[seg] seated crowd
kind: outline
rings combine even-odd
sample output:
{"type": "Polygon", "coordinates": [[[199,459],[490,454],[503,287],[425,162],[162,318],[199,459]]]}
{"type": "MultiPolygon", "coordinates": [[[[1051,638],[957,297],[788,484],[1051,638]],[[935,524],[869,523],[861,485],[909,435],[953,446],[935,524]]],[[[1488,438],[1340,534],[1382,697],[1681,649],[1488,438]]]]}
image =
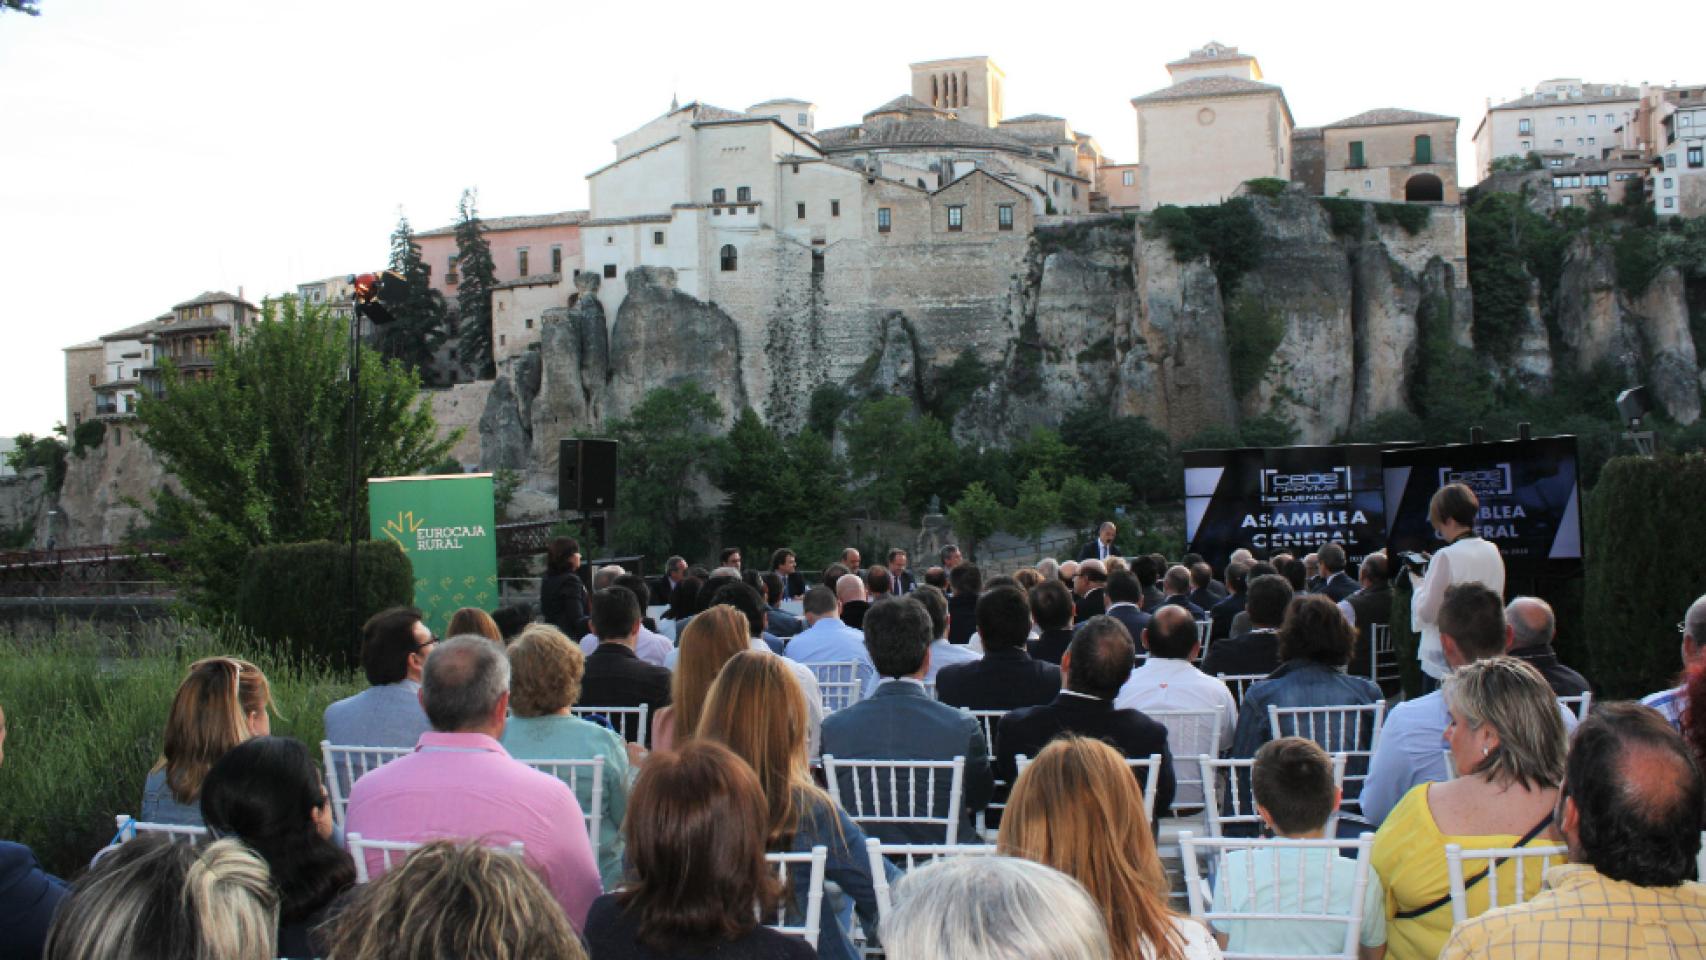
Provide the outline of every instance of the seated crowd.
{"type": "Polygon", "coordinates": [[[988,578],[951,546],[915,576],[902,549],[863,569],[856,549],[811,582],[787,549],[761,574],[730,548],[711,571],[672,556],[658,585],[609,566],[583,581],[578,546],[564,537],[550,545],[539,622],[462,610],[440,640],[414,609],[384,610],[364,626],[360,659],[368,688],[324,708],[328,770],[305,743],[271,735],[272,692],[256,665],[224,656],[192,663],[170,707],[159,761],[141,785],[136,822],[70,886],[44,872],[26,847],[0,842],[0,960],[141,958],[827,958],[1181,960],[1236,954],[1423,958],[1706,957],[1706,890],[1696,876],[1706,809],[1706,596],[1685,613],[1680,684],[1638,703],[1597,703],[1582,716],[1566,700],[1590,689],[1553,651],[1554,616],[1545,602],[1467,579],[1431,592],[1427,623],[1446,669],[1436,688],[1405,700],[1383,686],[1369,635],[1392,618],[1392,565],[1378,552],[1354,568],[1338,543],[1303,558],[1236,551],[1220,576],[1200,557],[1117,556],[1110,523],[1075,558],[988,578]],[[1522,874],[1500,860],[1469,860],[1455,905],[1446,849],[1524,851],[1542,859],[1522,874]],[[378,758],[360,767],[332,760],[338,749],[378,758]],[[206,828],[195,843],[151,827],[206,828]]]}

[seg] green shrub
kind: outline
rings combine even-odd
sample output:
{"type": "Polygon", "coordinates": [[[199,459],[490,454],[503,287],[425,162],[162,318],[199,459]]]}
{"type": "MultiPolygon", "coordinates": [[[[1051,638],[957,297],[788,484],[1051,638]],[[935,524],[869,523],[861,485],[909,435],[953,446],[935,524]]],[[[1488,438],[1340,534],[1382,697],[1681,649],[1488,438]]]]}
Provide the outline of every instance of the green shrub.
{"type": "Polygon", "coordinates": [[[1277,178],[1256,178],[1245,182],[1244,186],[1251,194],[1271,199],[1277,198],[1284,195],[1289,185],[1287,181],[1277,178]]]}
{"type": "MultiPolygon", "coordinates": [[[[350,634],[349,545],[326,541],[262,546],[250,551],[236,600],[236,621],[266,641],[273,642],[305,661],[323,661],[340,668],[353,666],[359,659],[359,638],[350,634]]],[[[413,567],[401,549],[389,541],[369,541],[358,544],[357,565],[360,592],[354,619],[358,625],[380,610],[414,602],[413,567]]]]}
{"type": "Polygon", "coordinates": [[[1285,326],[1279,313],[1251,296],[1237,296],[1228,303],[1225,315],[1231,380],[1235,396],[1242,401],[1261,383],[1269,370],[1274,353],[1284,338],[1285,326]]]}
{"type": "Polygon", "coordinates": [[[1642,295],[1666,265],[1666,260],[1657,237],[1649,230],[1632,229],[1624,231],[1613,245],[1618,287],[1630,296],[1637,297],[1642,295]]]}
{"type": "Polygon", "coordinates": [[[1216,275],[1224,299],[1234,294],[1243,275],[1260,262],[1264,242],[1260,223],[1248,199],[1235,198],[1214,206],[1197,206],[1186,208],[1169,205],[1158,207],[1146,221],[1149,229],[1166,237],[1178,262],[1187,262],[1206,255],[1216,275]]]}
{"type": "Polygon", "coordinates": [[[1679,637],[1674,627],[1706,582],[1706,555],[1687,549],[1661,549],[1658,544],[1694,544],[1706,535],[1706,511],[1697,492],[1706,486],[1706,456],[1661,455],[1655,458],[1621,457],[1608,461],[1587,501],[1583,540],[1588,551],[1584,635],[1592,650],[1589,671],[1600,697],[1634,698],[1671,685],[1680,670],[1679,637]]]}
{"type": "Polygon", "coordinates": [[[88,450],[99,448],[104,441],[106,430],[106,425],[104,421],[96,420],[89,420],[77,425],[72,434],[73,444],[71,453],[81,459],[88,450]]]}
{"type": "Polygon", "coordinates": [[[1374,205],[1375,215],[1378,222],[1384,224],[1398,224],[1411,236],[1419,234],[1428,224],[1431,213],[1430,208],[1424,205],[1407,203],[1379,203],[1374,205]]]}
{"type": "Polygon", "coordinates": [[[1335,236],[1352,240],[1361,240],[1364,231],[1365,211],[1368,204],[1362,201],[1338,197],[1321,199],[1319,201],[1329,215],[1331,230],[1335,236]]]}

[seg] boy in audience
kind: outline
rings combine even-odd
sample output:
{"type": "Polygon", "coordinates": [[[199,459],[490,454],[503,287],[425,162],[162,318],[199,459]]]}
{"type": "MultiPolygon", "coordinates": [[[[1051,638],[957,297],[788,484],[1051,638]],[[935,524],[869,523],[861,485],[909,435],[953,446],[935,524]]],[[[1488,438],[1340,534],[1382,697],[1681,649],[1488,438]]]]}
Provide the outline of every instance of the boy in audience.
{"type": "MultiPolygon", "coordinates": [[[[1357,863],[1330,848],[1266,849],[1229,852],[1214,881],[1213,901],[1216,912],[1275,914],[1306,912],[1350,915],[1357,863]]],[[[1251,778],[1257,812],[1275,836],[1290,839],[1324,839],[1327,822],[1340,803],[1340,790],[1334,785],[1331,759],[1313,740],[1288,736],[1268,742],[1256,754],[1251,778]]],[[[1215,921],[1214,934],[1222,948],[1231,952],[1253,952],[1269,955],[1330,955],[1342,950],[1345,933],[1342,923],[1303,920],[1215,921]]],[[[1361,960],[1378,960],[1385,955],[1385,899],[1377,877],[1370,870],[1364,896],[1359,942],[1361,960]]]]}

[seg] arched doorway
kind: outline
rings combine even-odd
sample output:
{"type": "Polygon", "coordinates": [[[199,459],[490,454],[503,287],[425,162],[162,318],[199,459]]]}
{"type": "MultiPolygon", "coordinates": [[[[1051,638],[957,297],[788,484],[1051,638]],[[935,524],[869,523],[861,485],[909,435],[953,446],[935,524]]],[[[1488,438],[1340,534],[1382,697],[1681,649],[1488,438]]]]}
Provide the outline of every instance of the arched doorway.
{"type": "Polygon", "coordinates": [[[1411,202],[1442,202],[1444,198],[1443,182],[1437,175],[1423,173],[1413,176],[1405,183],[1405,200],[1411,202]]]}

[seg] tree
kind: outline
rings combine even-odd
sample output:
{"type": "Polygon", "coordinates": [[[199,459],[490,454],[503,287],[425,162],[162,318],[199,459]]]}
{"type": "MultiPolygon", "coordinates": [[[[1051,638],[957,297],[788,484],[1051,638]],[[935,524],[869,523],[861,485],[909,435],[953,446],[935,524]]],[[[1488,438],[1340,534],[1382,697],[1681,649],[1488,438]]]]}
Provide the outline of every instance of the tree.
{"type": "Polygon", "coordinates": [[[0,0],[0,13],[15,11],[31,16],[39,16],[39,0],[0,0]]]}
{"type": "Polygon", "coordinates": [[[1007,526],[1016,535],[1027,540],[1040,541],[1047,529],[1059,519],[1061,507],[1060,491],[1038,470],[1032,470],[1020,484],[1016,503],[1009,512],[1007,526]]]}
{"type": "Polygon", "coordinates": [[[915,416],[911,402],[899,396],[865,402],[844,429],[850,471],[858,484],[855,497],[869,514],[878,519],[895,519],[904,514],[914,518],[922,513],[931,496],[952,495],[960,455],[941,422],[929,416],[915,416]]]}
{"type": "Polygon", "coordinates": [[[45,468],[47,478],[47,491],[56,493],[62,488],[66,470],[67,445],[61,438],[66,432],[65,424],[57,424],[53,430],[60,437],[48,436],[39,438],[27,433],[17,435],[15,448],[6,454],[7,465],[20,472],[34,468],[45,468]]]}
{"type": "Polygon", "coordinates": [[[1081,462],[1073,450],[1063,440],[1060,433],[1050,428],[1039,426],[1032,428],[1025,438],[1013,446],[1010,452],[1013,474],[1027,478],[1033,472],[1041,473],[1043,480],[1052,486],[1057,486],[1072,470],[1076,463],[1081,462]]]}
{"type": "MultiPolygon", "coordinates": [[[[351,390],[347,375],[347,325],[324,309],[287,299],[274,306],[241,342],[222,341],[215,350],[211,377],[185,378],[165,359],[164,394],[158,398],[144,395],[137,409],[143,438],[184,491],[160,490],[148,512],[154,528],[181,538],[171,553],[185,564],[184,579],[194,601],[213,610],[230,610],[249,550],[265,544],[348,540],[351,528],[364,539],[369,529],[365,493],[359,493],[353,516],[348,510],[351,390]]],[[[420,399],[418,378],[396,361],[387,362],[363,346],[356,469],[359,478],[416,474],[445,457],[461,433],[440,439],[428,404],[420,399]]]]}
{"type": "Polygon", "coordinates": [[[955,533],[963,541],[963,549],[967,556],[975,560],[977,545],[991,535],[997,528],[1003,514],[1001,506],[992,493],[979,481],[974,481],[965,490],[961,497],[949,508],[948,517],[955,533]]]}
{"type": "Polygon", "coordinates": [[[395,322],[377,328],[376,347],[387,359],[397,359],[427,379],[435,360],[437,350],[448,336],[446,305],[440,293],[432,288],[429,268],[422,257],[406,216],[401,216],[391,238],[390,270],[402,276],[405,282],[403,298],[389,305],[395,322]]]}
{"type": "Polygon", "coordinates": [[[1125,504],[1130,498],[1130,490],[1123,484],[1104,476],[1092,480],[1076,474],[1066,478],[1059,487],[1059,516],[1062,522],[1086,539],[1094,535],[1100,523],[1110,519],[1115,506],[1125,504]]]}
{"type": "Polygon", "coordinates": [[[693,382],[651,390],[626,418],[606,424],[607,434],[619,441],[617,522],[610,538],[617,549],[659,558],[676,552],[688,556],[704,555],[710,548],[707,516],[698,491],[706,481],[718,442],[717,429],[724,412],[716,397],[693,382]]]}
{"type": "Polygon", "coordinates": [[[494,376],[492,340],[492,291],[496,284],[494,263],[476,207],[477,195],[473,188],[468,188],[461,197],[455,235],[458,251],[457,267],[460,275],[457,296],[458,355],[462,363],[482,378],[494,376]]]}
{"type": "Polygon", "coordinates": [[[1110,477],[1127,485],[1136,496],[1145,500],[1173,499],[1181,495],[1182,468],[1172,450],[1168,437],[1141,416],[1113,416],[1103,407],[1084,405],[1074,409],[1063,418],[1060,428],[1061,439],[1073,450],[1073,464],[1094,463],[1106,471],[1110,477]]]}
{"type": "Polygon", "coordinates": [[[829,560],[843,538],[842,526],[846,505],[844,465],[824,439],[810,429],[786,438],[778,435],[747,407],[717,447],[710,475],[726,499],[720,510],[722,545],[736,545],[756,564],[766,560],[774,549],[785,546],[793,549],[806,565],[829,560]]]}

